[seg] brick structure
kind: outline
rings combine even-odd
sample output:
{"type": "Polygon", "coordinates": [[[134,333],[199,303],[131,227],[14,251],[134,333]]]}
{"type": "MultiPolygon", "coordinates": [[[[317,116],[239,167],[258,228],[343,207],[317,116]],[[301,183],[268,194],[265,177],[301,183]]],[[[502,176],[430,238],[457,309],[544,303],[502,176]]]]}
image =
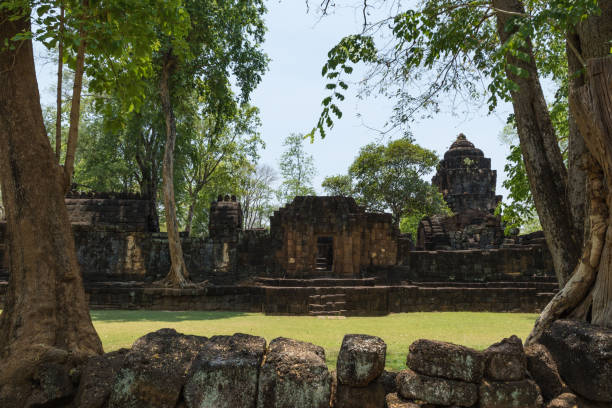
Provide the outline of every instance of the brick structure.
{"type": "Polygon", "coordinates": [[[275,212],[271,219],[270,235],[276,246],[274,255],[275,261],[280,270],[285,272],[287,277],[312,277],[321,275],[344,277],[358,276],[370,266],[395,265],[397,253],[397,232],[393,225],[391,214],[368,213],[358,206],[352,197],[325,197],[307,196],[295,198],[293,202],[275,212]]]}
{"type": "Polygon", "coordinates": [[[456,140],[445,154],[439,165],[438,171],[432,180],[432,184],[438,187],[448,205],[453,212],[453,216],[434,216],[424,218],[418,225],[416,250],[428,250],[487,249],[500,247],[504,241],[504,234],[500,217],[493,214],[495,209],[501,200],[501,196],[495,194],[496,186],[496,170],[491,170],[491,158],[486,158],[481,150],[476,148],[463,134],[459,134],[456,140]]]}
{"type": "Polygon", "coordinates": [[[135,193],[89,193],[71,192],[66,196],[65,201],[70,221],[74,225],[81,225],[88,226],[98,230],[137,231],[147,231],[156,232],[150,209],[150,201],[135,193]]]}

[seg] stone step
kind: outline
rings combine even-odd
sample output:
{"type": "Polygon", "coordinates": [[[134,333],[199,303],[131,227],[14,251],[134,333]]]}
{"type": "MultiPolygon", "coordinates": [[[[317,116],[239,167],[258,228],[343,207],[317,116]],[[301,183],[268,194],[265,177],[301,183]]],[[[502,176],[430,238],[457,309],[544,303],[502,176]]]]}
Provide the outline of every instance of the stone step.
{"type": "Polygon", "coordinates": [[[318,278],[308,279],[286,278],[277,278],[257,277],[254,278],[255,282],[264,286],[293,287],[338,287],[369,286],[375,286],[376,282],[376,278],[318,278]]]}
{"type": "Polygon", "coordinates": [[[314,316],[343,316],[346,314],[347,310],[335,310],[333,311],[309,311],[309,315],[314,316]]]}
{"type": "Polygon", "coordinates": [[[340,301],[336,302],[327,302],[325,305],[325,306],[327,310],[331,310],[342,309],[346,307],[346,302],[344,301],[340,301]]]}
{"type": "Polygon", "coordinates": [[[309,304],[308,307],[309,311],[324,311],[326,306],[327,305],[317,304],[309,304]]]}
{"type": "Polygon", "coordinates": [[[321,303],[336,302],[341,302],[346,300],[346,298],[345,294],[330,294],[328,295],[321,295],[320,299],[321,303]]]}

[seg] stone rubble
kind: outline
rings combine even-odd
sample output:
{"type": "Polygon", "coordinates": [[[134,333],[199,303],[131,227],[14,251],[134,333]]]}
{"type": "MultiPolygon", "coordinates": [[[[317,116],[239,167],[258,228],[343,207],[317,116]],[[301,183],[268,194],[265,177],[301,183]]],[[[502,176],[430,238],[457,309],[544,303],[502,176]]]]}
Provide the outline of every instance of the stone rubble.
{"type": "Polygon", "coordinates": [[[558,321],[543,338],[543,343],[523,348],[519,338],[513,336],[494,344],[482,352],[449,343],[420,339],[411,344],[406,369],[397,373],[385,371],[386,345],[382,339],[374,336],[352,334],[345,336],[338,356],[337,371],[330,372],[326,364],[324,350],[316,345],[282,337],[272,340],[267,348],[264,338],[243,334],[207,338],[180,334],[172,329],[163,329],[139,338],[130,349],[123,349],[92,358],[74,370],[56,369],[52,363],[41,365],[36,378],[40,385],[24,406],[64,406],[88,408],[230,408],[463,408],[610,408],[612,404],[603,399],[612,386],[608,374],[612,331],[570,321],[558,321]],[[584,361],[570,377],[565,374],[576,356],[558,356],[570,347],[590,353],[580,355],[584,361]],[[578,376],[583,378],[583,384],[575,383],[578,376]],[[578,385],[575,389],[568,380],[578,385]]]}

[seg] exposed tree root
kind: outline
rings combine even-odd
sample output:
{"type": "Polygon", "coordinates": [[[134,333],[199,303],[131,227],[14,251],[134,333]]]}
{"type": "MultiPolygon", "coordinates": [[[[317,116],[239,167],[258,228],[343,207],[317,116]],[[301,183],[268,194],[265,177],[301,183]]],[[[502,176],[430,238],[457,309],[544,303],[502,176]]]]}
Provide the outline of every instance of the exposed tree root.
{"type": "Polygon", "coordinates": [[[602,252],[605,246],[608,227],[608,208],[606,204],[606,192],[601,171],[590,170],[589,176],[590,196],[590,232],[580,261],[567,283],[552,299],[539,316],[531,332],[525,341],[526,345],[537,342],[543,333],[555,320],[568,315],[576,309],[576,314],[585,318],[592,302],[592,287],[595,281],[600,263],[602,252]],[[591,302],[585,303],[585,299],[591,297],[591,302]]]}

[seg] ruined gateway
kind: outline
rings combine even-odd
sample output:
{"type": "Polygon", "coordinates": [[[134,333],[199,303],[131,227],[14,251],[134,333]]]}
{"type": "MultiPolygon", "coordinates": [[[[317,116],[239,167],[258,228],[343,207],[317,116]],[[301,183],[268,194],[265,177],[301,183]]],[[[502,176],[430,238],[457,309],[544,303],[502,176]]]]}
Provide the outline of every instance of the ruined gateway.
{"type": "MultiPolygon", "coordinates": [[[[169,255],[165,233],[151,232],[148,201],[134,194],[116,193],[72,193],[66,198],[87,293],[93,308],[130,308],[258,311],[283,314],[340,315],[378,315],[393,312],[457,310],[537,312],[549,301],[557,286],[551,259],[541,234],[505,238],[500,218],[492,213],[502,197],[495,195],[496,170],[491,170],[490,160],[461,134],[446,153],[432,182],[439,188],[454,213],[451,217],[430,217],[421,221],[415,245],[410,237],[398,233],[389,214],[367,212],[350,197],[298,197],[274,213],[270,220],[270,230],[243,230],[241,205],[235,196],[221,196],[211,204],[208,238],[183,238],[183,245],[186,264],[194,281],[208,281],[206,288],[184,290],[155,287],[151,283],[163,277],[169,269],[169,255]]],[[[0,275],[0,297],[6,289],[8,259],[4,259],[0,275]]],[[[0,243],[4,241],[6,226],[0,223],[0,243]]],[[[0,244],[0,257],[5,258],[3,248],[0,244]]]]}

